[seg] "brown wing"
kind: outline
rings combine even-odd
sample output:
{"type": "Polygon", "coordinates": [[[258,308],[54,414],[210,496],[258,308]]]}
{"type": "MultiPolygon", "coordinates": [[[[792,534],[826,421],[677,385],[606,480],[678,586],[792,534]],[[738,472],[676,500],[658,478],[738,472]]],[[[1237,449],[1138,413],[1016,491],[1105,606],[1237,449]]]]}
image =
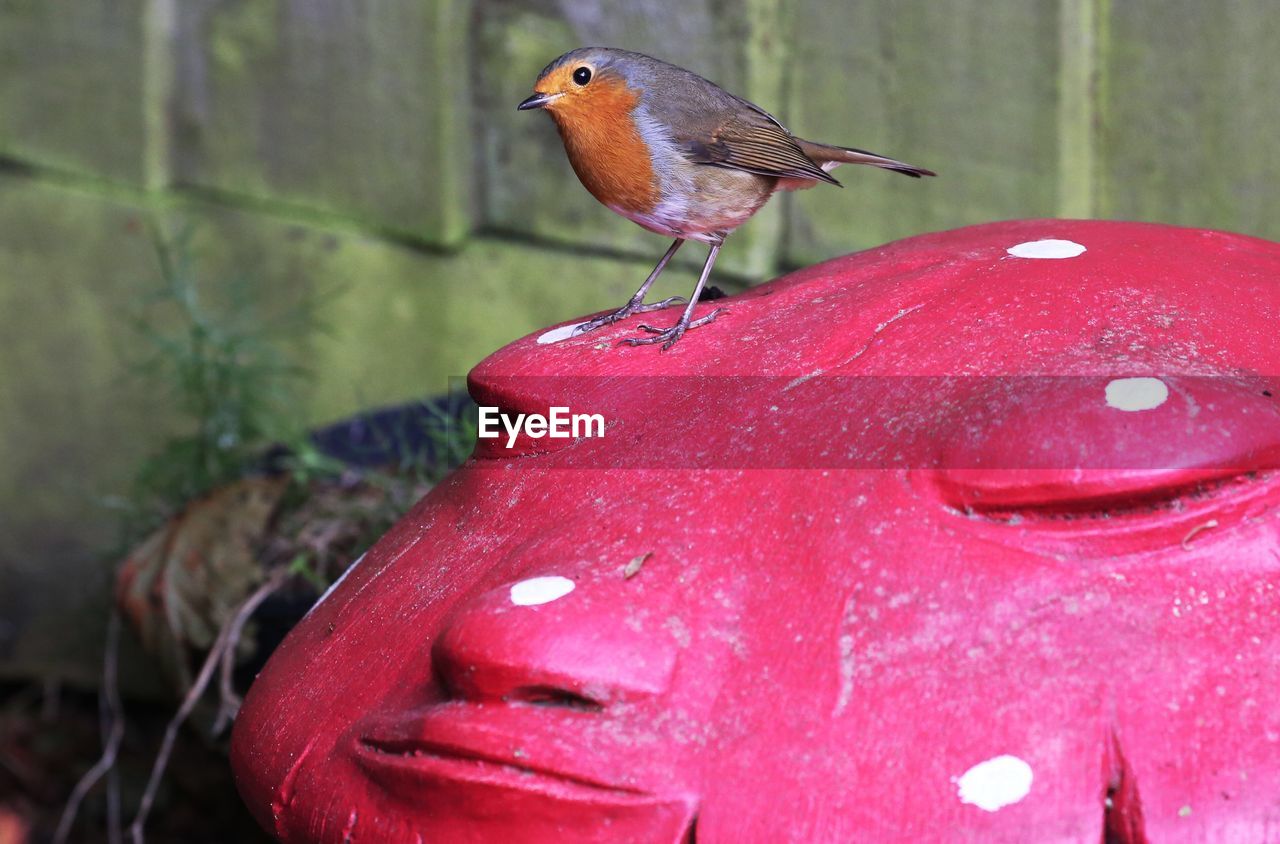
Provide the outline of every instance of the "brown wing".
{"type": "Polygon", "coordinates": [[[768,115],[753,109],[734,115],[709,132],[676,139],[693,162],[744,171],[772,177],[807,179],[840,185],[806,154],[792,135],[768,115]]]}

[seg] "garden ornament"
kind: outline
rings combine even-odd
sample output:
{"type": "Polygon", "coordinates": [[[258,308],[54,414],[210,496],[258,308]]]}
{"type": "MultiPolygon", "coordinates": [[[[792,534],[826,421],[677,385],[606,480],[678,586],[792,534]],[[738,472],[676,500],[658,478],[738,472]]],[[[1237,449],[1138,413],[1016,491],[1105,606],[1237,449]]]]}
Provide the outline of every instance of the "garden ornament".
{"type": "Polygon", "coordinates": [[[232,737],[232,761],[244,799],[263,825],[285,842],[698,842],[704,844],[803,842],[1270,842],[1280,829],[1280,376],[1280,245],[1235,234],[1131,223],[1045,220],[993,224],[921,236],[803,269],[732,298],[740,332],[693,332],[674,357],[633,356],[612,342],[624,326],[576,336],[567,325],[516,341],[475,367],[468,383],[476,402],[518,415],[564,406],[605,416],[604,437],[487,439],[359,561],[283,642],[249,692],[232,737]]]}

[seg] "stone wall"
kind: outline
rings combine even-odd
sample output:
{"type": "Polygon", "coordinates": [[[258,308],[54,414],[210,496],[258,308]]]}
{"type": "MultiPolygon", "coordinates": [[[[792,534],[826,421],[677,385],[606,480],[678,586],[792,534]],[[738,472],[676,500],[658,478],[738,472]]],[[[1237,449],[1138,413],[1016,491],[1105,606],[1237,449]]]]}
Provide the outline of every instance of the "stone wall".
{"type": "MultiPolygon", "coordinates": [[[[922,183],[875,171],[841,172],[847,190],[817,189],[777,200],[731,240],[721,263],[729,286],[906,235],[992,219],[1034,216],[1121,216],[1279,236],[1280,20],[1270,0],[1210,4],[1181,0],[538,0],[0,0],[0,474],[0,674],[54,674],[85,680],[97,661],[113,517],[102,505],[174,423],[163,401],[127,375],[137,342],[123,325],[126,307],[158,282],[146,221],[194,227],[197,263],[212,277],[239,272],[270,291],[324,290],[320,332],[304,341],[306,356],[320,376],[303,412],[317,424],[364,408],[437,392],[490,350],[539,326],[618,303],[634,289],[666,243],[602,209],[577,185],[546,117],[513,110],[544,63],[571,46],[600,42],[648,52],[695,69],[772,110],[799,134],[880,151],[940,171],[941,178],[922,183]]],[[[658,294],[687,292],[687,272],[669,274],[658,294]]],[[[691,249],[681,256],[686,268],[702,259],[691,249]]]]}

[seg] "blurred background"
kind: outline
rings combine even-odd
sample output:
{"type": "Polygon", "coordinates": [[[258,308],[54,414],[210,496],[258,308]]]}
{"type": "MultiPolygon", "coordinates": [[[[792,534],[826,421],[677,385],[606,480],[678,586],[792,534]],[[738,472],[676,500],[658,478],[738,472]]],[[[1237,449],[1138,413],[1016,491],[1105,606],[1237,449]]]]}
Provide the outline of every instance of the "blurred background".
{"type": "MultiPolygon", "coordinates": [[[[0,549],[0,681],[45,708],[61,689],[97,688],[111,586],[118,562],[142,535],[126,516],[148,510],[151,526],[209,484],[176,482],[150,511],[135,499],[175,445],[201,441],[231,452],[380,407],[435,395],[493,349],[539,327],[624,302],[668,244],[597,205],[573,176],[548,118],[514,110],[548,60],[587,43],[625,47],[681,64],[762,105],[803,137],[871,149],[940,172],[938,180],[916,181],[869,169],[840,173],[846,187],[781,196],[729,241],[714,282],[729,291],[788,269],[922,232],[1012,217],[1114,217],[1213,227],[1273,238],[1280,235],[1280,16],[1271,0],[465,0],[0,0],[0,549]],[[209,337],[230,337],[217,364],[229,386],[191,385],[189,357],[207,366],[209,337]],[[230,402],[232,423],[211,432],[208,419],[230,402]]],[[[125,693],[165,700],[142,658],[122,660],[125,693]]],[[[686,293],[701,252],[689,250],[683,272],[668,272],[657,294],[686,293]]]]}

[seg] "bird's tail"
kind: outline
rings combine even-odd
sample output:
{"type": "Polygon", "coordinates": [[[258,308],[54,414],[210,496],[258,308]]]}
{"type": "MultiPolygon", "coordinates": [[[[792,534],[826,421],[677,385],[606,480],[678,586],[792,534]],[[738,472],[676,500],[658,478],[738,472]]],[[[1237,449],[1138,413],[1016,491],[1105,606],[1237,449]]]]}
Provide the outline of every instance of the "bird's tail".
{"type": "Polygon", "coordinates": [[[937,175],[933,171],[913,166],[897,160],[863,150],[829,145],[799,139],[799,145],[806,154],[826,172],[843,163],[870,165],[904,174],[914,178],[937,175]]]}

